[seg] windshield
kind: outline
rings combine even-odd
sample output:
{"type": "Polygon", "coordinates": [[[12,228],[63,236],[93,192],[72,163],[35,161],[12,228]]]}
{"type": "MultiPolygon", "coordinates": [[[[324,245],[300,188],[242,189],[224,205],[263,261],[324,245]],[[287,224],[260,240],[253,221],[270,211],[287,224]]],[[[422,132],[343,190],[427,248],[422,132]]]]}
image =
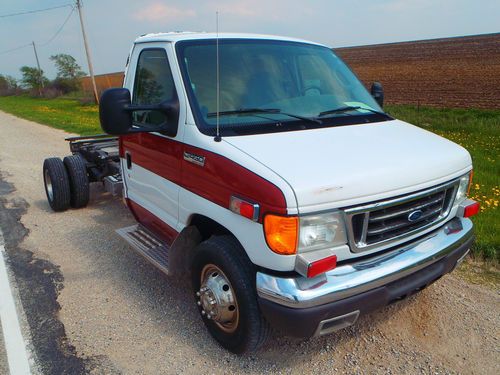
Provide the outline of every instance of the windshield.
{"type": "MultiPolygon", "coordinates": [[[[386,120],[381,108],[347,66],[329,48],[303,43],[280,41],[241,39],[219,39],[219,122],[222,135],[229,135],[267,132],[362,123],[386,120]]],[[[214,134],[217,121],[217,60],[215,40],[180,41],[176,47],[183,77],[197,125],[206,134],[214,134]]]]}

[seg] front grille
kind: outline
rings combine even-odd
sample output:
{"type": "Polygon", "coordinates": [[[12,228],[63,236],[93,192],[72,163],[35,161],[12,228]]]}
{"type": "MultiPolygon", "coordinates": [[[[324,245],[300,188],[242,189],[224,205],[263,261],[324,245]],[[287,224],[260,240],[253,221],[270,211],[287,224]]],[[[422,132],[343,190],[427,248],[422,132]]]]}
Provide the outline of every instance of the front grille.
{"type": "Polygon", "coordinates": [[[369,250],[374,248],[392,245],[396,241],[402,242],[405,238],[431,227],[447,217],[452,206],[458,184],[458,179],[451,182],[429,189],[390,200],[375,202],[368,205],[346,209],[348,229],[352,251],[357,252],[369,250]]]}

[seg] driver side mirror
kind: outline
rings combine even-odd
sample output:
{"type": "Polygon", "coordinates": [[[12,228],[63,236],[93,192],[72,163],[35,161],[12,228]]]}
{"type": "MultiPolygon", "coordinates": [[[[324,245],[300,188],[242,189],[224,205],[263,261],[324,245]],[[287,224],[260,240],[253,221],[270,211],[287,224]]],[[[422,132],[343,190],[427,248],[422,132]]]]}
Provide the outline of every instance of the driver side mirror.
{"type": "Polygon", "coordinates": [[[132,105],[129,90],[125,88],[112,88],[103,92],[99,105],[99,116],[102,129],[108,134],[113,135],[122,135],[141,132],[161,132],[171,136],[175,136],[177,132],[179,113],[179,102],[177,98],[154,105],[132,105]],[[132,115],[134,111],[158,111],[164,113],[167,121],[160,125],[150,125],[134,123],[132,115]]]}
{"type": "Polygon", "coordinates": [[[384,97],[384,93],[383,89],[382,84],[378,82],[374,82],[371,87],[371,94],[372,96],[377,102],[380,106],[381,107],[383,107],[384,97]]]}

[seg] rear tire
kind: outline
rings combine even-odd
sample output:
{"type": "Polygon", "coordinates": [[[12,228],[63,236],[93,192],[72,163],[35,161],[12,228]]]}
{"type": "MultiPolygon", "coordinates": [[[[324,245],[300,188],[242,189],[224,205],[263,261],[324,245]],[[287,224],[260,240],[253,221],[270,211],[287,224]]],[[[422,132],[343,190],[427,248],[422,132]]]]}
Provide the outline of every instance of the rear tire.
{"type": "Polygon", "coordinates": [[[192,264],[192,284],[197,304],[204,323],[210,333],[221,346],[230,351],[237,354],[252,352],[260,348],[270,335],[270,327],[260,311],[255,286],[255,268],[236,239],[228,234],[222,236],[214,236],[198,245],[192,264]]]}
{"type": "Polygon", "coordinates": [[[89,201],[89,180],[84,159],[78,155],[71,155],[64,158],[64,164],[67,170],[69,177],[71,197],[70,198],[70,205],[74,208],[81,208],[86,206],[89,201]]]}
{"type": "Polygon", "coordinates": [[[63,211],[69,208],[70,204],[70,186],[68,174],[62,160],[54,157],[45,159],[43,166],[44,185],[49,204],[52,209],[57,212],[63,211]]]}

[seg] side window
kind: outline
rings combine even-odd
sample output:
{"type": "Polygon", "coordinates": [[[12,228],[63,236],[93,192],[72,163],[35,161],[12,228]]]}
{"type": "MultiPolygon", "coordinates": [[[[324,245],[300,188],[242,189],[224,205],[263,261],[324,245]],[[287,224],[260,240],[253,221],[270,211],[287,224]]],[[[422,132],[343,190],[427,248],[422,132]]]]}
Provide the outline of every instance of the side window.
{"type": "MultiPolygon", "coordinates": [[[[140,53],[136,69],[133,93],[132,104],[141,105],[149,105],[156,104],[173,99],[176,95],[174,83],[167,56],[165,50],[161,49],[145,49],[140,53]]],[[[166,119],[164,114],[158,111],[136,111],[133,115],[134,122],[151,125],[159,125],[165,122],[166,119]]]]}

